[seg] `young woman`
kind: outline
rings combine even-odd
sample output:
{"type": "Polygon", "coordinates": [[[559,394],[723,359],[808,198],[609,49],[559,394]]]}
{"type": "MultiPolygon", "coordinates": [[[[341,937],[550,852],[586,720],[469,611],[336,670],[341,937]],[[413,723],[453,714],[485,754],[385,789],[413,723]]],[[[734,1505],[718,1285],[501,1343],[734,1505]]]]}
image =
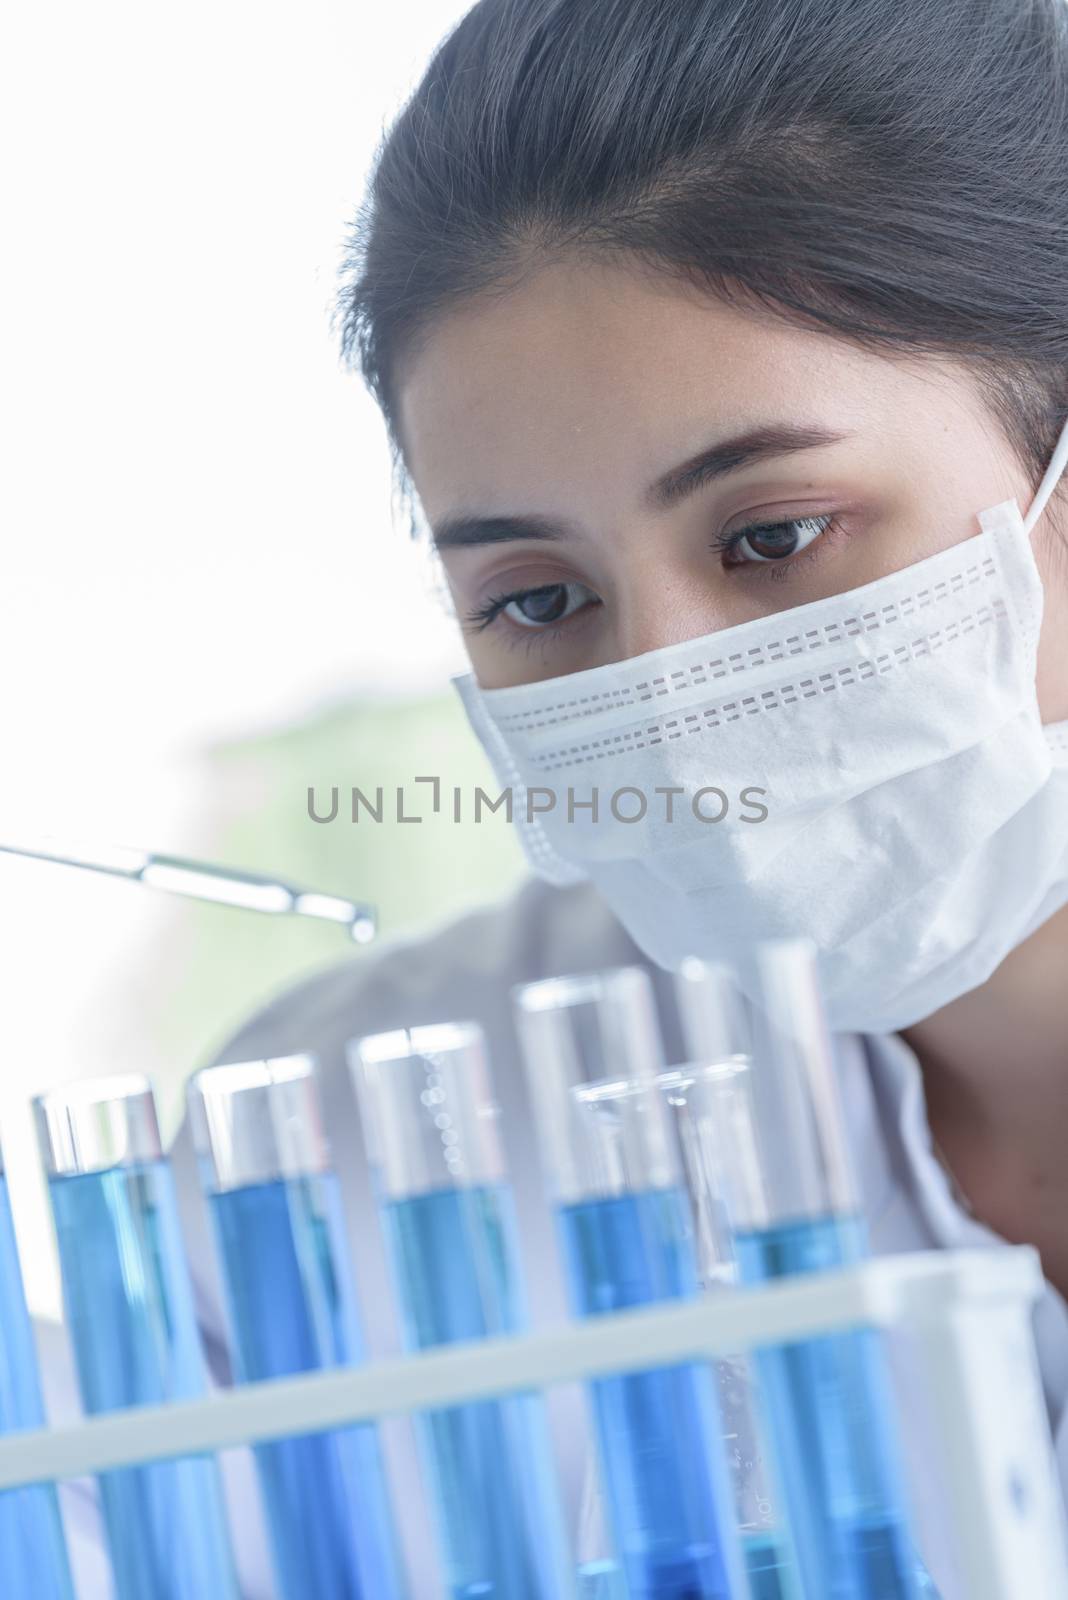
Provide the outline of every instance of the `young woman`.
{"type": "Polygon", "coordinates": [[[554,881],[590,881],[650,958],[674,966],[685,953],[728,955],[751,935],[806,931],[819,943],[831,1020],[843,1031],[893,1034],[894,1055],[918,1071],[929,1129],[971,1210],[1005,1238],[1038,1243],[1051,1283],[1068,1292],[1067,1015],[1062,989],[1068,949],[1068,543],[1063,445],[1068,403],[1068,14],[1058,1],[704,0],[668,5],[505,0],[477,5],[448,39],[383,147],[343,293],[345,346],[380,402],[401,469],[440,551],[474,670],[459,688],[501,775],[550,787],[543,815],[519,819],[535,870],[554,881]],[[623,814],[576,824],[582,798],[640,787],[623,814]],[[679,785],[676,817],[652,803],[656,785],[679,785]],[[687,805],[699,782],[718,790],[698,818],[687,805]]]}
{"type": "MultiPolygon", "coordinates": [[[[429,937],[333,969],[279,998],[221,1051],[220,1061],[313,1048],[323,1060],[345,1149],[360,1149],[342,1049],[348,1037],[389,1027],[475,1015],[489,1031],[539,1318],[562,1309],[507,1000],[516,981],[637,959],[654,974],[671,1048],[676,1047],[668,970],[686,953],[727,957],[763,935],[804,932],[818,943],[856,1167],[876,1251],[1028,1241],[1039,1247],[1048,1283],[1034,1322],[1059,1468],[1068,1489],[1068,1073],[1068,519],[1062,473],[1068,431],[1068,9],[1052,0],[480,0],[445,41],[385,141],[352,240],[341,300],[343,347],[382,405],[402,480],[440,552],[472,661],[460,692],[501,777],[538,802],[517,820],[536,873],[516,896],[429,937]]],[[[364,1171],[355,1153],[345,1172],[372,1340],[387,1336],[385,1276],[364,1171]]],[[[917,1501],[929,1504],[920,1421],[904,1419],[917,1501]]],[[[931,1527],[923,1548],[945,1600],[962,1600],[931,1527]]],[[[205,1278],[205,1328],[220,1325],[205,1278]]],[[[582,1461],[566,1467],[576,1510],[582,1461]]]]}

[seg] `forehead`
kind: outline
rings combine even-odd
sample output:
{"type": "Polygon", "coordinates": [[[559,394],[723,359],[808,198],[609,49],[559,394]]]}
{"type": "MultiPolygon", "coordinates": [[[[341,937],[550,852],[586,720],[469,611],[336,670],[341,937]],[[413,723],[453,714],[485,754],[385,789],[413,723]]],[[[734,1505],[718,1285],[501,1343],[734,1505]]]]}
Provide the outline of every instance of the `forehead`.
{"type": "Polygon", "coordinates": [[[495,508],[524,498],[546,503],[547,475],[574,494],[610,479],[646,481],[669,459],[713,435],[786,414],[853,428],[878,416],[903,376],[895,365],[822,333],[793,326],[767,312],[743,310],[686,287],[624,266],[570,262],[544,267],[504,296],[473,301],[441,318],[404,371],[399,392],[400,423],[407,464],[430,519],[461,503],[495,508]]]}

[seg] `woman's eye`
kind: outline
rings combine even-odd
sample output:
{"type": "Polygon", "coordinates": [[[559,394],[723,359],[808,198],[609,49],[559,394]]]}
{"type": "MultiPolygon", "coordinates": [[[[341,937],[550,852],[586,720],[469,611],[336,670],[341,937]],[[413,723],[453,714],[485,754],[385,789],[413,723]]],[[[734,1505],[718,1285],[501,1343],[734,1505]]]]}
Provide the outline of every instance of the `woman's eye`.
{"type": "Polygon", "coordinates": [[[815,541],[828,527],[834,519],[829,515],[787,519],[778,523],[755,524],[715,540],[716,546],[732,559],[730,565],[751,562],[779,562],[798,554],[815,541]]]}
{"type": "Polygon", "coordinates": [[[586,585],[575,582],[548,584],[511,592],[491,598],[475,611],[467,620],[479,627],[485,627],[503,613],[518,626],[534,630],[548,627],[564,620],[598,598],[586,585]]]}

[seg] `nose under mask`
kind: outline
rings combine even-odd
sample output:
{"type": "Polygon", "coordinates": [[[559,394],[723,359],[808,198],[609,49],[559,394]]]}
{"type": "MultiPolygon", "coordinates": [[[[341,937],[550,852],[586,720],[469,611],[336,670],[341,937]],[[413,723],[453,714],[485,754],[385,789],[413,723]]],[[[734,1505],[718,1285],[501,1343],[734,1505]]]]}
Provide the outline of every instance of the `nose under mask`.
{"type": "Polygon", "coordinates": [[[1068,900],[1068,722],[1043,726],[1034,687],[1044,594],[1030,534],[1068,462],[1067,423],[1025,520],[1014,498],[978,512],[979,533],[924,560],[853,590],[608,665],[512,688],[483,691],[469,672],[452,680],[501,784],[511,788],[514,819],[532,869],[555,884],[592,881],[641,949],[658,964],[676,971],[687,956],[734,961],[757,940],[805,934],[816,943],[830,1027],[840,1031],[888,1032],[910,1025],[986,980],[1010,951],[1068,900]]]}

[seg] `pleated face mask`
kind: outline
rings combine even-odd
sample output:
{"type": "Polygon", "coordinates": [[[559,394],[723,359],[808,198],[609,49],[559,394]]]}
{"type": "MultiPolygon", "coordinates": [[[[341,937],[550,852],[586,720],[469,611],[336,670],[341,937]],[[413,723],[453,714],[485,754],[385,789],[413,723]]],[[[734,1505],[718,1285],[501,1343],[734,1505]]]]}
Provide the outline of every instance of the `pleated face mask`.
{"type": "Polygon", "coordinates": [[[802,934],[816,941],[830,1026],[837,1031],[889,1032],[910,1025],[985,981],[1010,951],[1068,900],[1068,722],[1043,726],[1036,698],[1036,657],[1044,599],[1030,534],[1068,462],[1068,424],[1025,520],[1014,498],[979,512],[975,536],[862,587],[611,664],[508,689],[482,690],[470,672],[453,680],[501,785],[511,790],[512,815],[533,870],[557,885],[590,880],[649,958],[673,970],[689,955],[732,962],[757,940],[802,934]]]}

